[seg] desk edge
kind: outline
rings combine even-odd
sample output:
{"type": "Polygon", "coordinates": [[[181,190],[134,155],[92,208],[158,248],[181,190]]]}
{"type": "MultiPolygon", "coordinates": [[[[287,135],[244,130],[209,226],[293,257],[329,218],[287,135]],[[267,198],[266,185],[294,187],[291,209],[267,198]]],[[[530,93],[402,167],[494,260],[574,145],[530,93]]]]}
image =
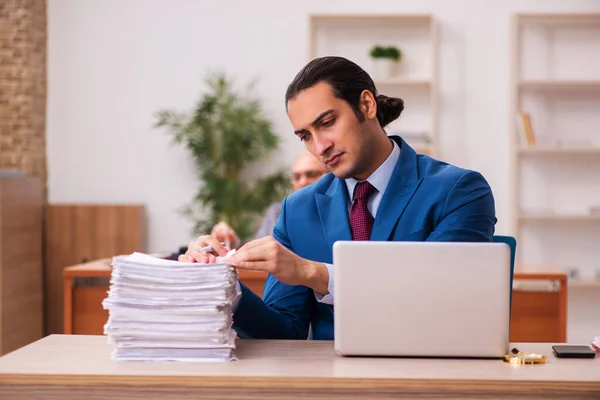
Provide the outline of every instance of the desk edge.
{"type": "Polygon", "coordinates": [[[120,386],[151,386],[155,387],[172,386],[218,388],[239,388],[244,389],[255,388],[283,389],[292,387],[296,389],[309,389],[389,390],[454,391],[521,393],[525,390],[600,393],[600,381],[555,381],[509,380],[505,379],[491,380],[412,378],[413,379],[345,377],[341,378],[305,377],[255,377],[233,376],[173,376],[156,374],[152,375],[96,375],[20,374],[0,374],[0,386],[9,385],[43,385],[73,387],[80,386],[88,386],[93,387],[109,385],[120,386]]]}

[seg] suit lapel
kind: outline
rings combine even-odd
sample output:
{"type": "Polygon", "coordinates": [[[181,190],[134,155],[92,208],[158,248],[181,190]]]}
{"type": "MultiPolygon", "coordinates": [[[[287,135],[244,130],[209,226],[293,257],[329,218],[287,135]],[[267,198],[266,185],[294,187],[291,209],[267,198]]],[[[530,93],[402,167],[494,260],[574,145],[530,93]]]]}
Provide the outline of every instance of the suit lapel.
{"type": "Polygon", "coordinates": [[[340,179],[334,178],[325,194],[316,192],[316,203],[321,223],[324,229],[327,242],[331,248],[337,240],[352,240],[351,232],[349,222],[347,190],[344,181],[340,179]]]}
{"type": "MultiPolygon", "coordinates": [[[[390,136],[390,139],[395,140],[401,148],[400,155],[378,209],[371,236],[371,241],[388,241],[392,231],[422,180],[418,177],[416,153],[404,140],[397,136],[390,136]]],[[[352,240],[352,236],[349,222],[347,189],[344,181],[335,177],[325,193],[315,193],[317,207],[321,223],[324,228],[326,239],[331,248],[337,240],[352,240]]]]}
{"type": "Polygon", "coordinates": [[[378,209],[371,235],[371,241],[386,241],[390,238],[392,231],[422,180],[423,179],[418,177],[416,153],[405,141],[398,137],[391,136],[391,139],[396,141],[400,145],[401,149],[400,155],[378,209]]]}

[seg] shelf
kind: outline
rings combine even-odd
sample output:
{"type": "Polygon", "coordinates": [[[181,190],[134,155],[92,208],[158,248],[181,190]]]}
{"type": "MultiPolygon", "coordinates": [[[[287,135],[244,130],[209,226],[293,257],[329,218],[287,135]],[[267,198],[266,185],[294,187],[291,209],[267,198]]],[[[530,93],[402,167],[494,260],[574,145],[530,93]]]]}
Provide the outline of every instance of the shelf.
{"type": "Polygon", "coordinates": [[[600,288],[600,280],[596,279],[589,278],[587,279],[569,279],[566,284],[570,287],[579,288],[600,288]]]}
{"type": "Polygon", "coordinates": [[[433,20],[433,16],[429,14],[313,14],[310,19],[316,23],[348,22],[357,23],[372,22],[399,21],[429,23],[433,20]]]}
{"type": "Polygon", "coordinates": [[[389,79],[375,79],[374,82],[377,87],[382,86],[395,86],[416,87],[429,88],[431,85],[431,81],[427,80],[414,80],[398,78],[391,78],[389,79]]]}
{"type": "Polygon", "coordinates": [[[517,152],[522,155],[584,155],[588,154],[595,155],[600,155],[600,146],[589,146],[585,147],[581,146],[543,146],[537,145],[539,146],[523,147],[517,148],[517,152]]]}
{"type": "Polygon", "coordinates": [[[600,90],[600,80],[531,80],[526,81],[522,81],[518,84],[521,89],[553,90],[572,89],[589,89],[600,90]]]}
{"type": "Polygon", "coordinates": [[[545,22],[549,23],[556,22],[567,22],[571,23],[574,22],[576,23],[584,21],[596,21],[600,20],[600,13],[529,13],[527,14],[517,14],[517,17],[523,22],[545,22]]]}
{"type": "Polygon", "coordinates": [[[548,213],[523,213],[519,214],[519,220],[532,221],[565,221],[569,222],[574,221],[600,221],[600,214],[570,214],[548,213]]]}

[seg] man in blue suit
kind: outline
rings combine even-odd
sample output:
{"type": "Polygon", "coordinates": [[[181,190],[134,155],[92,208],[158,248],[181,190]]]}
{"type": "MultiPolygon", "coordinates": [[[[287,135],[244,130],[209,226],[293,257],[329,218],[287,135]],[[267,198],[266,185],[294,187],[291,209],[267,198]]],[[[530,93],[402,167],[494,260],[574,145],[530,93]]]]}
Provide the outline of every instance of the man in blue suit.
{"type": "MultiPolygon", "coordinates": [[[[336,274],[332,262],[332,246],[337,240],[486,242],[492,240],[496,221],[494,198],[489,185],[480,173],[456,167],[424,155],[419,155],[400,137],[387,135],[383,128],[399,116],[405,106],[402,100],[378,94],[373,81],[365,71],[353,62],[341,57],[323,57],[311,61],[296,76],[286,91],[286,108],[296,136],[304,143],[308,151],[321,161],[329,173],[315,183],[286,197],[272,235],[247,243],[233,256],[233,263],[237,268],[267,271],[268,275],[262,300],[241,283],[242,295],[234,313],[234,328],[241,338],[306,339],[310,331],[313,339],[334,339],[334,303],[333,282],[336,274]]],[[[214,236],[204,236],[189,245],[189,250],[179,260],[207,262],[213,261],[215,256],[199,252],[199,248],[209,244],[222,256],[225,251],[214,236]]],[[[386,279],[379,275],[371,279],[386,279]]]]}

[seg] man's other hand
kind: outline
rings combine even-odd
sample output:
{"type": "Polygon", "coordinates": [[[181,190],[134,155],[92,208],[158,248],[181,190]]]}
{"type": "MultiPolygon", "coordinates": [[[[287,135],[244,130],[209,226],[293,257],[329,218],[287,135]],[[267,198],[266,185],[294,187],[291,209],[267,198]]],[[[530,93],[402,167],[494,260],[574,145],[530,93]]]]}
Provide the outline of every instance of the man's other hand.
{"type": "Polygon", "coordinates": [[[228,224],[223,221],[218,223],[212,228],[211,232],[211,236],[215,237],[218,241],[228,243],[230,244],[231,248],[237,248],[240,244],[240,240],[237,234],[233,228],[228,224]]]}
{"type": "Polygon", "coordinates": [[[211,263],[216,263],[216,256],[225,256],[229,250],[229,249],[221,245],[221,242],[215,237],[211,235],[206,235],[200,237],[195,241],[189,243],[186,253],[179,256],[177,261],[186,262],[211,263]],[[207,246],[211,246],[213,250],[212,252],[208,252],[201,250],[207,246]]]}

